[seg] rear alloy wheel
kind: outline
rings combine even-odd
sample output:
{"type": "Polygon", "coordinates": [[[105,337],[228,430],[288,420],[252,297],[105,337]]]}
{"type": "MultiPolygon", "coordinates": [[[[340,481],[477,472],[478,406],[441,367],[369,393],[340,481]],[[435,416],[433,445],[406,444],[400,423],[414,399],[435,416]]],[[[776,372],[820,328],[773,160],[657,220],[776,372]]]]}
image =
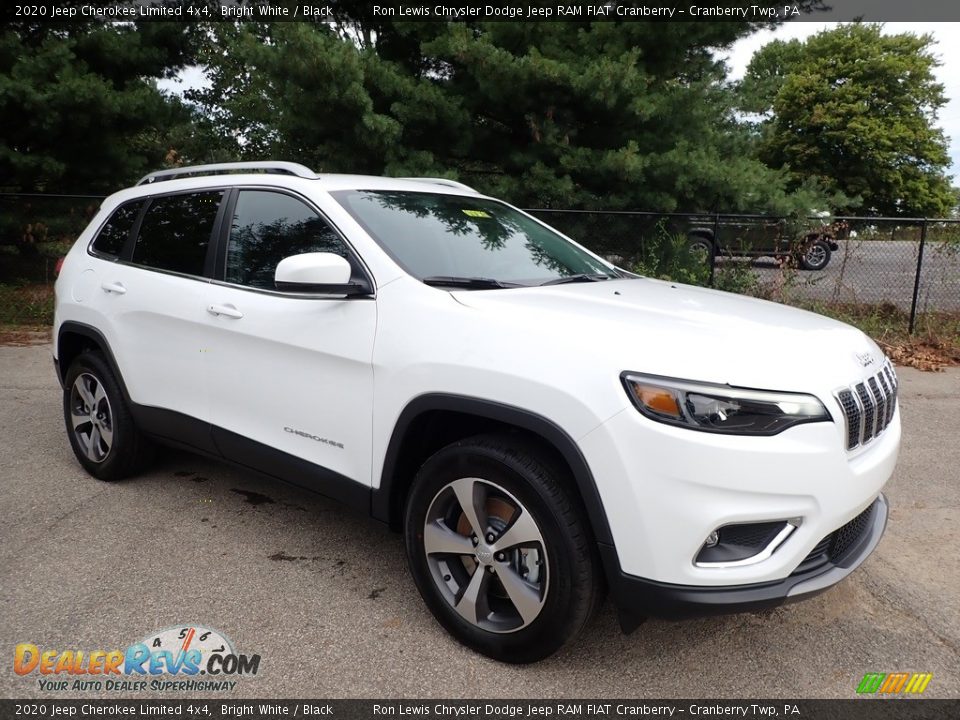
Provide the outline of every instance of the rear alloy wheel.
{"type": "Polygon", "coordinates": [[[827,266],[831,257],[831,250],[829,245],[823,240],[818,239],[809,244],[805,249],[801,258],[801,267],[807,270],[816,271],[821,270],[827,266]]]}
{"type": "Polygon", "coordinates": [[[113,443],[113,415],[109,400],[100,381],[92,374],[84,372],[77,375],[69,391],[70,417],[74,439],[88,461],[99,465],[109,456],[113,443]]]}
{"type": "Polygon", "coordinates": [[[118,383],[104,357],[99,352],[84,352],[71,363],[64,379],[63,406],[65,424],[71,446],[77,459],[88,473],[101,480],[114,481],[136,473],[153,457],[153,445],[137,430],[118,383]]]}
{"type": "Polygon", "coordinates": [[[591,616],[601,596],[599,571],[593,542],[579,506],[560,481],[564,474],[538,447],[508,436],[479,436],[447,446],[428,460],[417,475],[407,503],[405,531],[410,568],[425,602],[444,627],[461,642],[482,653],[504,662],[527,663],[547,657],[576,635],[591,616]]]}

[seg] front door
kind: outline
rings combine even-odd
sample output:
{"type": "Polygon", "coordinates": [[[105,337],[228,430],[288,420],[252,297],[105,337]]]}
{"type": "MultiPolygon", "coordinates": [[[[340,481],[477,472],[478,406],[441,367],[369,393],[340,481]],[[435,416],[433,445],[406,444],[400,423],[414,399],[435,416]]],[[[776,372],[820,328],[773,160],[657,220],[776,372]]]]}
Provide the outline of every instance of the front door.
{"type": "Polygon", "coordinates": [[[375,300],[282,293],[274,288],[274,271],[282,258],[306,252],[336,252],[355,262],[342,238],[320,213],[300,197],[274,190],[239,189],[226,222],[225,246],[207,296],[207,372],[210,400],[210,416],[216,444],[228,458],[348,502],[362,503],[369,493],[370,483],[373,369],[372,356],[377,316],[375,300]]]}

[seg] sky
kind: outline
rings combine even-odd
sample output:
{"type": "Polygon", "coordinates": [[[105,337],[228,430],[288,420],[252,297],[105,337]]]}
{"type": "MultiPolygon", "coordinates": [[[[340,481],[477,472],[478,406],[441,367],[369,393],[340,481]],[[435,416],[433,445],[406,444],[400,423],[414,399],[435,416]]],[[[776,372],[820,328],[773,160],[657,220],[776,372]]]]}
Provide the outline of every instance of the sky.
{"type": "MultiPolygon", "coordinates": [[[[931,49],[942,64],[936,69],[937,81],[944,85],[944,93],[949,102],[939,110],[938,124],[944,131],[949,140],[949,153],[953,164],[949,172],[956,181],[960,174],[960,23],[943,22],[931,23],[888,22],[884,24],[883,34],[913,33],[918,35],[931,34],[938,43],[931,49]]],[[[784,23],[773,30],[764,30],[753,34],[737,42],[725,56],[730,72],[730,79],[742,78],[753,54],[772,40],[804,39],[825,29],[836,27],[838,22],[804,22],[784,23]]]]}
{"type": "MultiPolygon", "coordinates": [[[[949,173],[957,180],[960,176],[960,22],[915,23],[899,22],[884,23],[884,34],[894,34],[906,32],[932,35],[937,42],[932,50],[942,63],[936,70],[937,80],[943,84],[948,103],[939,110],[938,123],[949,139],[949,152],[952,162],[949,173]]],[[[772,30],[759,31],[739,41],[727,52],[722,54],[730,70],[730,79],[742,78],[753,54],[772,40],[804,39],[825,29],[836,27],[837,22],[815,22],[806,21],[785,23],[772,30]]],[[[198,67],[186,68],[178,79],[161,81],[162,88],[178,93],[189,87],[196,87],[205,84],[204,75],[198,67]]]]}

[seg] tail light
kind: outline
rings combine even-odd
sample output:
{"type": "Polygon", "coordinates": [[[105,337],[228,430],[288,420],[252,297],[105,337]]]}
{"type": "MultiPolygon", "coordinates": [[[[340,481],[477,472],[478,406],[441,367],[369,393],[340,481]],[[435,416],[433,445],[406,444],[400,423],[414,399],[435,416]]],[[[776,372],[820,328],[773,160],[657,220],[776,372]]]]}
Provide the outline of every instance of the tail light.
{"type": "Polygon", "coordinates": [[[63,257],[58,258],[55,265],[55,276],[59,276],[66,256],[61,256],[63,257]]]}

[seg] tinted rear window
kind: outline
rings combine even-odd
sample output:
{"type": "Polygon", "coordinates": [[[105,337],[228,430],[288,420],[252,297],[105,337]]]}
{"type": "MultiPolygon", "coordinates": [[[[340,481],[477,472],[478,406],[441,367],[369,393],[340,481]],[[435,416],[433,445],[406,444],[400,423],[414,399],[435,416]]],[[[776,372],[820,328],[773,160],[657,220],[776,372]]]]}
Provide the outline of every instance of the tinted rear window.
{"type": "Polygon", "coordinates": [[[142,206],[142,200],[137,200],[120,206],[116,209],[107,222],[101,229],[93,243],[93,249],[99,254],[115,258],[120,256],[142,206]]]}
{"type": "Polygon", "coordinates": [[[158,269],[193,275],[203,275],[206,256],[223,191],[203,192],[159,197],[152,199],[142,222],[132,258],[134,263],[158,269]]]}

